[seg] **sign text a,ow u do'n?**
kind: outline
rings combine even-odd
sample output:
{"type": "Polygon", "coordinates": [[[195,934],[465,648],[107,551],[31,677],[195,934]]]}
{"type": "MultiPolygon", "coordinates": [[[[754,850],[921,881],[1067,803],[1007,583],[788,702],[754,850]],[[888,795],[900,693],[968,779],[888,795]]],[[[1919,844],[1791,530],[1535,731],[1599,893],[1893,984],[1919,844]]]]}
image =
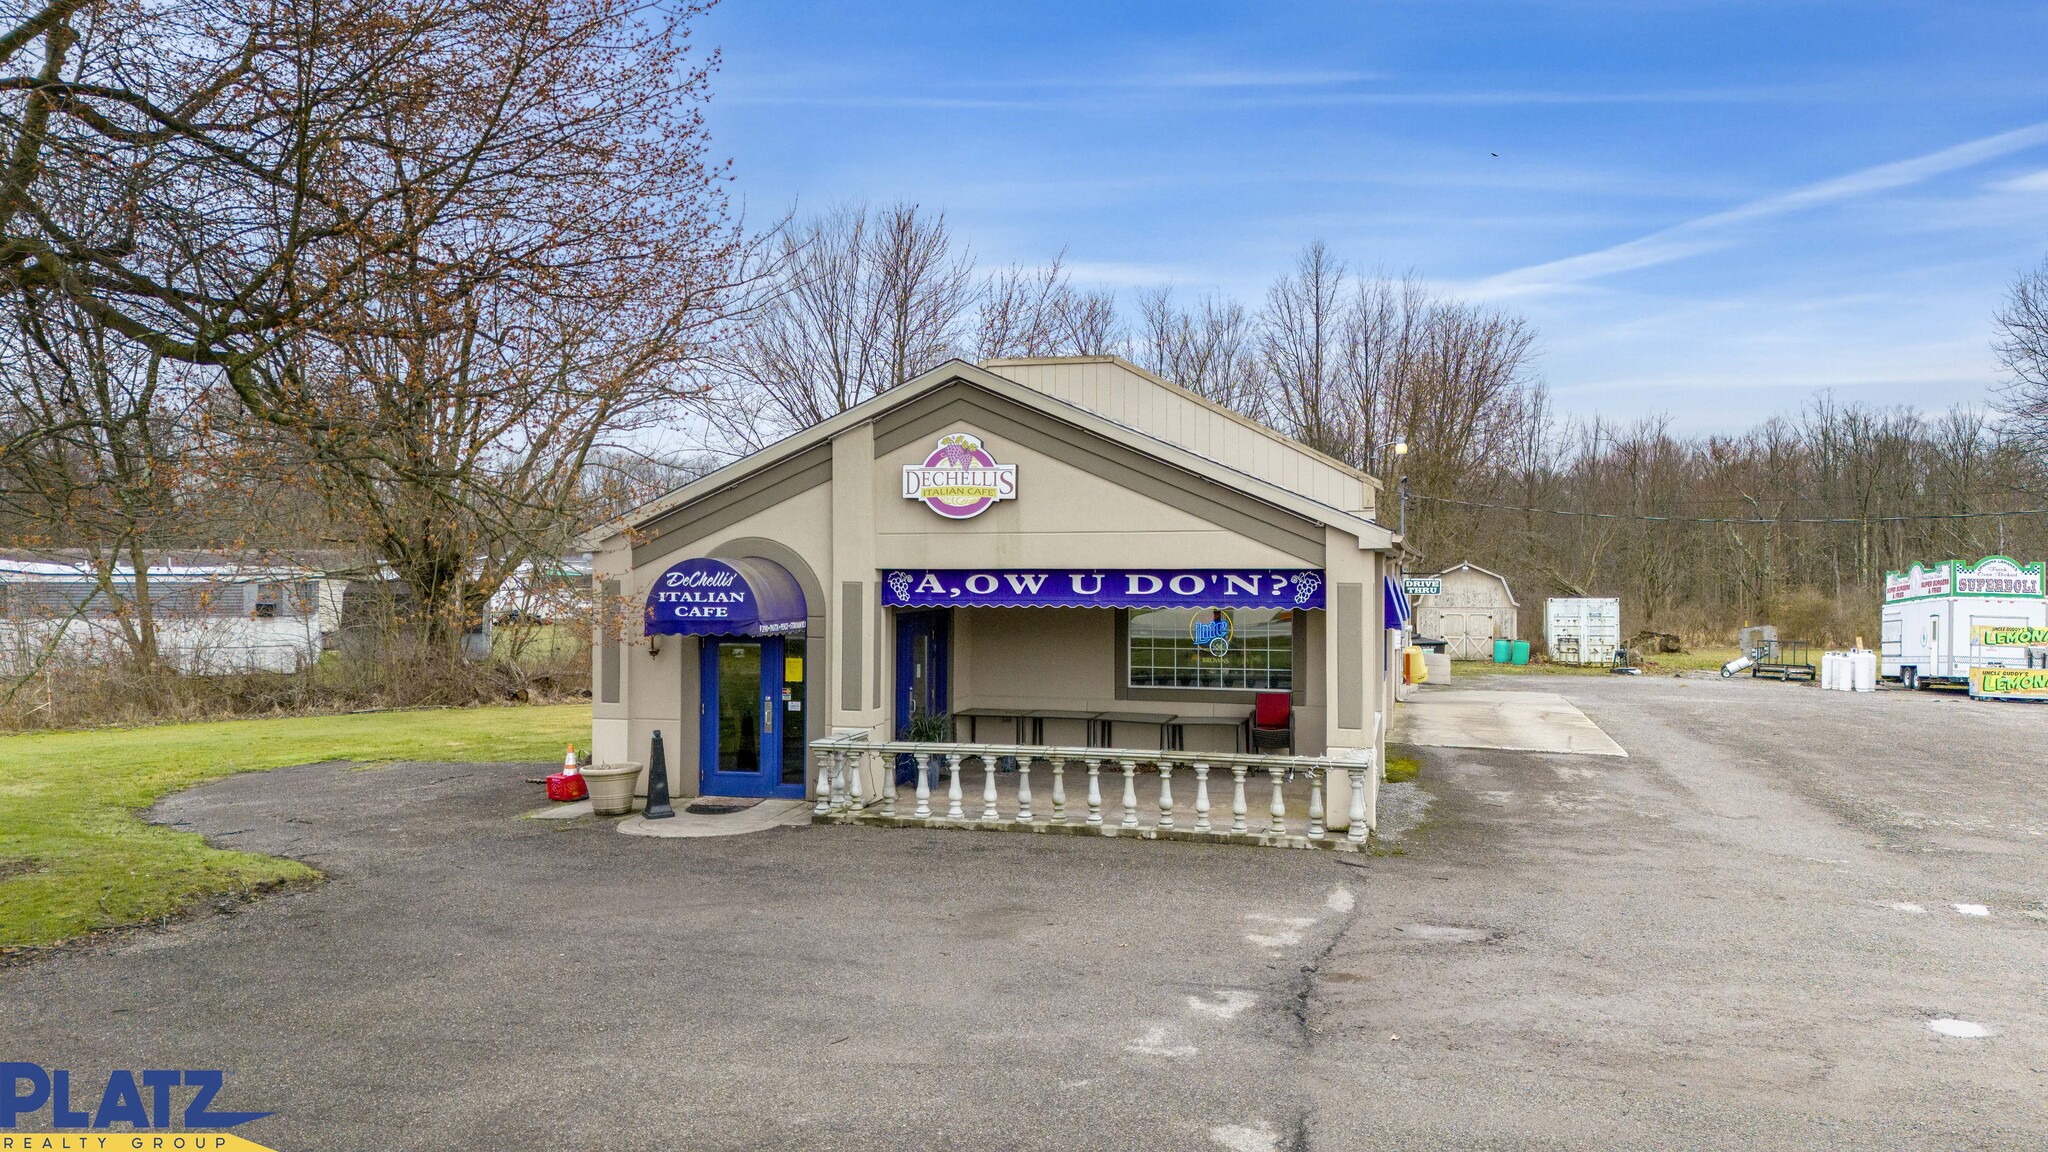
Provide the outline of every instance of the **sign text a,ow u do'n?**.
{"type": "Polygon", "coordinates": [[[1323,609],[1324,575],[1316,569],[895,569],[884,572],[882,601],[893,607],[948,606],[1149,608],[1159,607],[1323,609]]]}

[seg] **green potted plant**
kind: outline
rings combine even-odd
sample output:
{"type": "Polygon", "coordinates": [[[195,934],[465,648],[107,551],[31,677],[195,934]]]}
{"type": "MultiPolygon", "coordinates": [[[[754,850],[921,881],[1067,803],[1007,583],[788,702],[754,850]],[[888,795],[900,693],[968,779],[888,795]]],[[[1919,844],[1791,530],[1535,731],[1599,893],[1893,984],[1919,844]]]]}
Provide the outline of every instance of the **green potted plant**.
{"type": "Polygon", "coordinates": [[[945,713],[915,712],[906,727],[905,740],[926,743],[945,742],[950,739],[950,716],[945,713]]]}

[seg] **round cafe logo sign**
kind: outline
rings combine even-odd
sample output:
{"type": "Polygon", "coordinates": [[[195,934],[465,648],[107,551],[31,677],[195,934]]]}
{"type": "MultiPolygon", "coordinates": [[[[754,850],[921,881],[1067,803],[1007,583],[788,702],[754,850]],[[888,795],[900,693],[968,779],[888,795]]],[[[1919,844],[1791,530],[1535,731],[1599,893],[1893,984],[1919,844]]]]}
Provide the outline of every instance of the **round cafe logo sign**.
{"type": "Polygon", "coordinates": [[[922,501],[937,514],[954,519],[968,519],[980,514],[999,501],[1017,498],[1017,465],[996,463],[977,437],[964,433],[953,433],[939,438],[936,448],[921,465],[903,466],[903,498],[922,501]]]}

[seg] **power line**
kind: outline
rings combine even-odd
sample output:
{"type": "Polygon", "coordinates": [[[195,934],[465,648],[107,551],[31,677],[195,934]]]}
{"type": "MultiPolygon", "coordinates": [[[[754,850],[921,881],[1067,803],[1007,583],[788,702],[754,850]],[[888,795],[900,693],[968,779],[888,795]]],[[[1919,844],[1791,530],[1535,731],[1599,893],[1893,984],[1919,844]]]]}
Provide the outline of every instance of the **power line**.
{"type": "Polygon", "coordinates": [[[1678,523],[1731,525],[1864,525],[1879,523],[1981,519],[2048,515],[2048,508],[2001,511],[1907,514],[1854,517],[1692,517],[1646,514],[1601,512],[1498,504],[1411,493],[1413,499],[1435,503],[1490,510],[1594,519],[1678,523]]]}
{"type": "MultiPolygon", "coordinates": [[[[1683,496],[1658,495],[1652,498],[1658,505],[1689,507],[1705,505],[1736,505],[1753,506],[1759,503],[1819,503],[1821,499],[1792,492],[1757,495],[1683,496]]],[[[1998,487],[1965,491],[1953,494],[1967,500],[1983,500],[2013,497],[2030,497],[2039,498],[2042,494],[2021,485],[2008,484],[1998,487]]],[[[1434,498],[1444,502],[1450,498],[1434,498]]]]}

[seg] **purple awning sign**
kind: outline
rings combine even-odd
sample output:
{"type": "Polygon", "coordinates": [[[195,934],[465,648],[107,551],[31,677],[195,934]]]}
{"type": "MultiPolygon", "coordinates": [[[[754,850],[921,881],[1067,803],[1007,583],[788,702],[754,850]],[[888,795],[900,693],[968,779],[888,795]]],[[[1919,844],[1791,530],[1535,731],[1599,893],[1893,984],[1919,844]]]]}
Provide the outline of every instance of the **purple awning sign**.
{"type": "Polygon", "coordinates": [[[755,558],[726,560],[703,558],[682,561],[666,570],[650,587],[645,606],[645,634],[771,636],[803,633],[806,623],[806,604],[800,585],[787,570],[769,560],[755,558]]]}
{"type": "Polygon", "coordinates": [[[1271,569],[1099,570],[1057,569],[894,569],[884,571],[881,595],[885,607],[977,606],[982,607],[1258,608],[1323,609],[1325,580],[1318,569],[1271,569]]]}

